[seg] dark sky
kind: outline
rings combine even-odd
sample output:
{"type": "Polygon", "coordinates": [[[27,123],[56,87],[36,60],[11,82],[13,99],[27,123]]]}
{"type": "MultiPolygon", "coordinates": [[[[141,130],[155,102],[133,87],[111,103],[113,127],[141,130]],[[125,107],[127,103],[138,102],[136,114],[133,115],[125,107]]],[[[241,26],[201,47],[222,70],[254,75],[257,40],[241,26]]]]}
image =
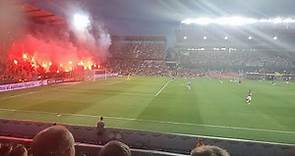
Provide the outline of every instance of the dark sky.
{"type": "MultiPolygon", "coordinates": [[[[225,16],[236,15],[263,18],[282,16],[295,17],[295,0],[47,0],[40,2],[50,4],[58,12],[68,12],[69,5],[77,10],[81,9],[89,13],[94,18],[104,23],[111,33],[116,34],[164,34],[171,33],[174,28],[178,26],[181,20],[192,17],[213,16],[225,16]]],[[[36,3],[41,1],[34,0],[30,0],[36,3]]]]}

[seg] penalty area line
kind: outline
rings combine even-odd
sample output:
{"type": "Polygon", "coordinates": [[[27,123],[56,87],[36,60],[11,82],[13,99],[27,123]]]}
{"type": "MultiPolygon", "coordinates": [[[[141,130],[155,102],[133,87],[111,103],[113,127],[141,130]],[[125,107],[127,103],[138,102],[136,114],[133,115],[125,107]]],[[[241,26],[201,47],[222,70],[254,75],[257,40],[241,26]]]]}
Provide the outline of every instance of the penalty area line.
{"type": "Polygon", "coordinates": [[[166,87],[172,80],[168,80],[170,81],[166,81],[166,82],[159,90],[154,96],[158,96],[166,87]]]}

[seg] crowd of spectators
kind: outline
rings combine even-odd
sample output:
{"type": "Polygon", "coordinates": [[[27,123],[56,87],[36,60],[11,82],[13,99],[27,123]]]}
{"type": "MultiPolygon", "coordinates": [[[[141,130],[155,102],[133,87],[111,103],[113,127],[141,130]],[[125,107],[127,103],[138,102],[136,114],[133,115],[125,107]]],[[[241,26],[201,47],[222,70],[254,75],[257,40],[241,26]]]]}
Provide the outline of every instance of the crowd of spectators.
{"type": "Polygon", "coordinates": [[[240,50],[234,49],[235,50],[224,49],[214,50],[192,49],[185,49],[183,48],[178,50],[179,62],[186,67],[197,68],[204,70],[227,70],[236,71],[240,70],[247,71],[263,71],[272,72],[276,71],[278,72],[286,70],[290,70],[294,69],[295,65],[291,57],[287,56],[279,55],[274,53],[252,49],[247,49],[249,50],[244,49],[240,50]]]}
{"type": "Polygon", "coordinates": [[[124,41],[118,40],[120,41],[113,41],[113,42],[110,48],[111,53],[113,58],[123,58],[138,59],[157,60],[164,60],[165,54],[165,50],[166,46],[164,41],[144,41],[146,40],[138,41],[133,41],[135,40],[130,41],[122,40],[124,41]]]}
{"type": "Polygon", "coordinates": [[[175,59],[173,65],[167,65],[166,60],[166,55],[167,51],[166,46],[166,41],[156,40],[147,40],[143,39],[141,40],[121,40],[113,41],[112,46],[111,44],[110,51],[111,57],[109,57],[107,62],[105,66],[109,72],[113,72],[118,73],[122,75],[137,75],[160,76],[176,76],[191,77],[195,77],[205,75],[200,72],[196,70],[192,69],[184,68],[176,65],[175,59]]]}
{"type": "Polygon", "coordinates": [[[71,71],[72,72],[65,72],[65,71],[61,69],[59,70],[57,65],[55,64],[50,65],[47,69],[41,65],[36,66],[34,65],[30,62],[19,59],[20,60],[14,60],[8,59],[7,61],[6,59],[6,64],[1,66],[0,71],[0,84],[5,84],[23,82],[39,80],[47,79],[52,78],[69,78],[75,76],[77,76],[79,71],[81,71],[81,67],[79,66],[71,71]]]}
{"type": "MultiPolygon", "coordinates": [[[[169,51],[174,51],[168,59],[172,64],[167,63],[167,55],[166,41],[161,38],[152,38],[144,37],[134,38],[113,40],[109,50],[110,54],[106,61],[102,66],[104,68],[109,72],[117,73],[123,75],[173,76],[194,77],[208,75],[212,75],[211,73],[228,73],[234,72],[239,73],[253,72],[264,73],[272,73],[276,72],[293,73],[295,68],[294,56],[290,56],[286,53],[280,54],[274,51],[269,51],[253,49],[220,48],[213,48],[209,49],[201,48],[192,48],[178,47],[169,51]]],[[[32,66],[29,62],[18,60],[8,60],[5,68],[0,71],[0,83],[20,82],[34,80],[51,77],[50,72],[45,72],[45,69],[41,65],[37,68],[32,66]]],[[[56,71],[54,68],[48,70],[56,71]]],[[[53,73],[57,76],[57,72],[52,72],[53,73]]]]}
{"type": "Polygon", "coordinates": [[[22,60],[18,59],[20,60],[7,59],[5,65],[0,72],[0,84],[14,83],[17,82],[23,82],[42,79],[59,75],[63,74],[61,73],[53,72],[53,70],[56,71],[57,67],[58,66],[54,65],[50,66],[49,71],[51,72],[46,72],[46,69],[42,66],[33,66],[31,62],[26,61],[22,60]]]}
{"type": "Polygon", "coordinates": [[[125,75],[131,74],[144,75],[167,75],[169,72],[169,70],[165,63],[165,58],[166,44],[165,40],[149,40],[144,39],[140,40],[118,40],[113,42],[110,48],[111,57],[109,57],[106,64],[106,68],[112,71],[125,75]]]}
{"type": "Polygon", "coordinates": [[[17,82],[21,81],[32,80],[34,76],[38,75],[37,74],[33,69],[31,64],[27,62],[21,62],[14,60],[7,60],[7,62],[5,66],[2,70],[0,76],[0,82],[3,83],[17,82]]]}
{"type": "Polygon", "coordinates": [[[216,75],[211,73],[222,73],[222,75],[228,75],[228,73],[240,73],[253,72],[264,73],[285,72],[292,73],[295,68],[295,64],[293,60],[294,56],[289,56],[287,53],[279,54],[275,51],[258,50],[254,48],[250,49],[225,48],[212,48],[210,50],[203,48],[177,48],[173,49],[175,57],[168,60],[174,62],[173,66],[167,64],[165,57],[167,52],[165,42],[153,41],[135,41],[121,40],[113,42],[113,43],[110,49],[111,57],[109,57],[105,67],[109,70],[124,75],[134,74],[137,75],[145,75],[186,76],[184,77],[193,76],[216,75]]]}
{"type": "MultiPolygon", "coordinates": [[[[75,148],[75,140],[72,134],[66,127],[58,125],[54,125],[41,131],[36,135],[34,136],[33,141],[28,150],[24,145],[20,144],[15,145],[7,143],[0,143],[0,155],[3,156],[73,156],[77,155],[75,148]]],[[[132,153],[128,145],[120,141],[113,140],[104,144],[103,146],[97,154],[97,156],[131,156],[132,153]]],[[[206,145],[203,141],[198,139],[196,146],[191,152],[190,156],[229,156],[229,153],[225,150],[221,148],[216,146],[206,145]]],[[[82,154],[86,156],[88,155],[82,154]]]]}
{"type": "Polygon", "coordinates": [[[24,145],[20,144],[15,144],[5,143],[1,144],[0,142],[0,155],[3,156],[28,156],[28,151],[26,147],[24,145]]]}

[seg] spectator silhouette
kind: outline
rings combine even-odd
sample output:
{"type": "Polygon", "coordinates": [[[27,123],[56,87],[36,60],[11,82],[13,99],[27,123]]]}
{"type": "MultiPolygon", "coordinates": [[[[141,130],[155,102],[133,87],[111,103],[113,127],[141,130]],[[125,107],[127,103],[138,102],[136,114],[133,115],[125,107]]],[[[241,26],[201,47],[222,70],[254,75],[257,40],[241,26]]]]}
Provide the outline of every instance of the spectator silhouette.
{"type": "Polygon", "coordinates": [[[221,148],[216,146],[204,145],[205,146],[201,146],[197,147],[191,151],[191,156],[230,156],[228,152],[225,150],[221,148]]]}
{"type": "Polygon", "coordinates": [[[100,117],[100,119],[97,123],[96,127],[97,133],[97,143],[101,145],[102,144],[104,144],[104,140],[105,126],[103,119],[103,117],[100,117]]]}
{"type": "Polygon", "coordinates": [[[0,156],[9,156],[9,155],[12,150],[12,146],[9,144],[1,144],[0,149],[0,156]]]}
{"type": "Polygon", "coordinates": [[[19,144],[15,146],[12,150],[9,156],[28,156],[28,152],[26,148],[23,146],[25,145],[19,144]]]}
{"type": "Polygon", "coordinates": [[[33,138],[32,149],[33,156],[75,156],[74,139],[70,131],[65,128],[66,127],[60,126],[53,126],[43,130],[40,132],[33,138]]]}
{"type": "Polygon", "coordinates": [[[101,150],[99,154],[99,156],[131,156],[131,153],[129,147],[125,144],[119,141],[111,141],[107,143],[101,150]]]}

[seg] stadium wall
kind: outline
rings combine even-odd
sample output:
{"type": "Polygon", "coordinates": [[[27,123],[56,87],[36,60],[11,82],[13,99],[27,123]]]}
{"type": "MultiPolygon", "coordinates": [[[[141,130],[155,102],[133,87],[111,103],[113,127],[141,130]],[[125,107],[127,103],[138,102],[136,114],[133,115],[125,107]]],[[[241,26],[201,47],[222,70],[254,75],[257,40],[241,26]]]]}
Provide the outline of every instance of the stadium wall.
{"type": "Polygon", "coordinates": [[[37,81],[33,81],[29,82],[18,83],[10,84],[0,85],[0,92],[2,92],[16,90],[30,88],[41,86],[43,86],[48,85],[47,80],[41,80],[37,81]]]}
{"type": "MultiPolygon", "coordinates": [[[[249,156],[247,155],[256,156],[295,156],[295,145],[285,144],[278,144],[245,140],[231,139],[209,137],[201,136],[157,133],[133,130],[107,128],[105,135],[106,141],[115,139],[121,141],[125,143],[134,149],[138,149],[154,151],[159,151],[175,153],[182,154],[189,154],[192,148],[194,148],[196,143],[197,138],[202,138],[206,144],[215,145],[219,146],[228,150],[232,155],[237,156],[249,156]]],[[[24,138],[28,139],[32,139],[37,133],[43,129],[52,125],[54,123],[46,123],[27,121],[22,121],[0,119],[0,136],[7,136],[24,138]]],[[[94,127],[77,126],[71,125],[65,125],[73,134],[77,142],[89,144],[96,144],[96,128],[94,127]]]]}
{"type": "MultiPolygon", "coordinates": [[[[77,81],[81,81],[74,78],[64,78],[62,79],[50,79],[34,81],[25,82],[17,83],[10,84],[0,85],[0,92],[12,91],[15,90],[26,89],[35,87],[51,85],[55,84],[71,82],[77,81]]],[[[118,73],[108,73],[104,74],[94,74],[92,79],[97,80],[95,79],[100,79],[108,77],[114,77],[118,76],[118,73]]]]}
{"type": "MultiPolygon", "coordinates": [[[[103,146],[101,145],[93,145],[93,144],[77,143],[76,141],[75,145],[75,149],[76,155],[92,156],[97,156],[97,155],[103,146]]],[[[131,149],[131,152],[133,156],[183,156],[175,153],[163,152],[148,150],[135,149],[131,149]]],[[[23,145],[27,148],[29,148],[31,145],[33,140],[32,139],[28,139],[12,137],[0,136],[0,143],[24,144],[23,145]]]]}

